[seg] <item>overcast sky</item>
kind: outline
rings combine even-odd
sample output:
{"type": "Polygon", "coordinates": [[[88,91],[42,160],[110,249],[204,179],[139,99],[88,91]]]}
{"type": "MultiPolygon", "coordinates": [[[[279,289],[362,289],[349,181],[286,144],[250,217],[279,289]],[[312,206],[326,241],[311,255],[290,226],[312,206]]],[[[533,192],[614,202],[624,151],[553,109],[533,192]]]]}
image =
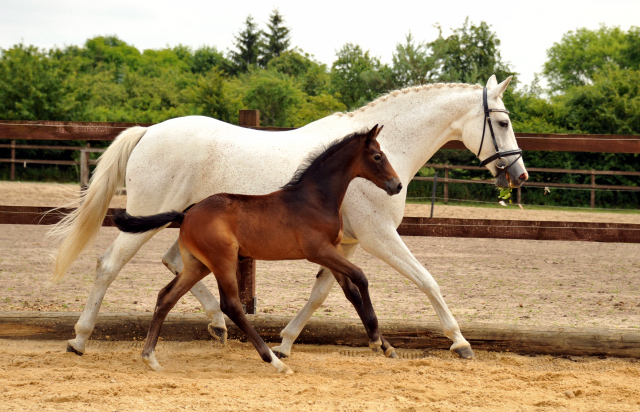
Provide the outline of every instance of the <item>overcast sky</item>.
{"type": "Polygon", "coordinates": [[[539,73],[546,58],[546,51],[568,31],[583,27],[595,30],[602,23],[628,30],[632,25],[640,26],[640,0],[525,1],[408,1],[400,0],[365,2],[338,1],[246,0],[236,1],[166,0],[0,0],[0,48],[6,49],[20,42],[46,48],[81,45],[89,38],[101,35],[114,35],[141,50],[155,49],[182,44],[196,48],[203,45],[215,46],[224,52],[233,47],[234,37],[243,27],[244,21],[250,13],[263,29],[270,13],[276,6],[285,18],[285,25],[291,28],[292,46],[298,46],[329,67],[335,58],[335,52],[348,42],[356,43],[388,64],[397,43],[403,42],[409,30],[417,41],[433,41],[437,36],[436,22],[443,27],[445,36],[451,33],[451,29],[461,27],[467,15],[473,23],[488,22],[502,42],[501,51],[503,60],[512,64],[524,84],[530,83],[535,73],[539,73]]]}

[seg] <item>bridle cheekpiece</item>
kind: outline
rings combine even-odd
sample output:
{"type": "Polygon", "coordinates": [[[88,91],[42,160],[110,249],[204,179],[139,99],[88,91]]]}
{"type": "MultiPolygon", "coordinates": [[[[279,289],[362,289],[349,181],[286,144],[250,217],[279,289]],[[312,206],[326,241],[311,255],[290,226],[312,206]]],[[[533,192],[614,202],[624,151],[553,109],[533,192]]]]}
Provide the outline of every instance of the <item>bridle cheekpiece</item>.
{"type": "Polygon", "coordinates": [[[509,110],[499,109],[488,109],[487,90],[486,86],[483,90],[483,97],[484,119],[482,138],[477,156],[479,158],[485,137],[486,125],[488,123],[489,128],[495,149],[496,153],[481,161],[480,166],[484,166],[494,160],[499,159],[503,160],[500,162],[496,162],[496,167],[498,170],[497,176],[498,175],[505,171],[522,157],[522,150],[518,148],[519,149],[510,150],[502,152],[499,149],[494,132],[490,116],[490,112],[501,112],[509,114],[509,110]],[[519,155],[514,161],[509,164],[505,157],[512,155],[519,155]]]}

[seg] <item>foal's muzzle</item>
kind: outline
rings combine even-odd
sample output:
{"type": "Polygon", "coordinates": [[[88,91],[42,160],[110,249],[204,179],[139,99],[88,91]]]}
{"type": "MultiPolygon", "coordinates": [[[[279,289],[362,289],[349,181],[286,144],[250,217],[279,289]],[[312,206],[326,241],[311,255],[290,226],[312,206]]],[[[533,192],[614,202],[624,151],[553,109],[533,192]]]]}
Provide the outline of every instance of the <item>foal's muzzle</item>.
{"type": "Polygon", "coordinates": [[[393,195],[400,193],[403,187],[401,182],[399,178],[395,177],[394,178],[385,182],[385,189],[388,195],[392,196],[393,195]]]}

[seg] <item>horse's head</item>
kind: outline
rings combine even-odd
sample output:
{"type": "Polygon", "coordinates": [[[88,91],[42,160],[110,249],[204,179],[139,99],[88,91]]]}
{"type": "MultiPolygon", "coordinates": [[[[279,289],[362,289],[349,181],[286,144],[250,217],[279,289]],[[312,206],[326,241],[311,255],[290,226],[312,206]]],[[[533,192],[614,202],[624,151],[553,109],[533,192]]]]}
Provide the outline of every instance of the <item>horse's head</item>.
{"type": "Polygon", "coordinates": [[[368,132],[363,140],[363,145],[360,156],[357,163],[357,175],[373,182],[375,185],[384,190],[391,196],[399,193],[402,189],[402,184],[397,174],[388,160],[387,156],[383,153],[377,140],[378,135],[383,128],[376,125],[368,132]]]}
{"type": "Polygon", "coordinates": [[[482,96],[478,101],[477,108],[472,110],[463,127],[462,139],[466,147],[477,155],[481,162],[496,178],[496,186],[503,188],[512,187],[518,187],[529,178],[525,168],[521,151],[518,146],[509,117],[509,112],[505,109],[501,96],[508,86],[512,78],[511,76],[498,85],[494,74],[489,79],[482,96]]]}

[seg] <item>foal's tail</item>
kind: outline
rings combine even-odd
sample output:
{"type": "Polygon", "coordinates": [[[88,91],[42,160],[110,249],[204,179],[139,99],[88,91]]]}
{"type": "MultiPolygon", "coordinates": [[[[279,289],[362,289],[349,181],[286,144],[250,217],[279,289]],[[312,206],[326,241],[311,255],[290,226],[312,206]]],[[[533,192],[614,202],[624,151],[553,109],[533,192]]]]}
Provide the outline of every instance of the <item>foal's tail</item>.
{"type": "Polygon", "coordinates": [[[55,267],[51,280],[55,282],[60,280],[77,257],[85,248],[93,243],[106,214],[111,199],[119,186],[123,184],[129,158],[137,143],[147,131],[147,127],[132,127],[122,132],[99,159],[88,189],[82,193],[78,201],[79,207],[65,217],[48,232],[47,236],[63,242],[54,257],[55,267]]]}
{"type": "Polygon", "coordinates": [[[141,233],[160,228],[170,223],[175,222],[182,223],[185,213],[175,211],[162,213],[148,216],[133,216],[122,210],[117,210],[114,214],[113,219],[115,224],[121,231],[131,233],[141,233]]]}

